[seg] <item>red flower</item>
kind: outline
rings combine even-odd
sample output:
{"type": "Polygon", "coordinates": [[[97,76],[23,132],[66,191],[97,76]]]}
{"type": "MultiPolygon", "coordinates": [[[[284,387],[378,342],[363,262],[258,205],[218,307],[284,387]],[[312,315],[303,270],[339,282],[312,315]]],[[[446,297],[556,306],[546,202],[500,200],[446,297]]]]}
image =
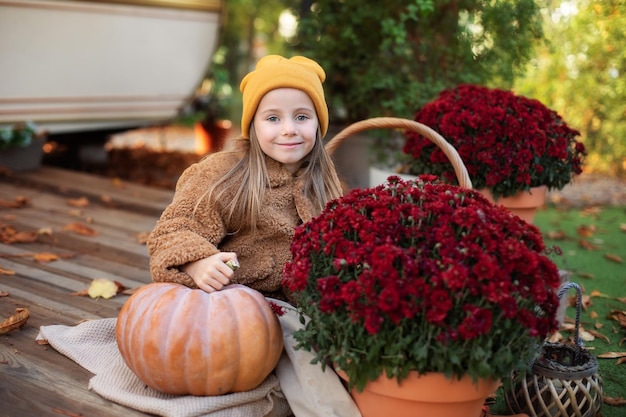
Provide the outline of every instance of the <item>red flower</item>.
{"type": "Polygon", "coordinates": [[[468,340],[476,338],[491,331],[492,321],[492,312],[488,309],[483,309],[470,305],[463,307],[466,314],[464,319],[457,329],[459,336],[463,339],[468,340]]]}
{"type": "MultiPolygon", "coordinates": [[[[559,115],[536,100],[516,95],[509,91],[474,85],[461,85],[453,89],[443,91],[435,100],[427,104],[416,112],[415,120],[428,126],[439,133],[456,148],[467,169],[476,189],[489,188],[494,196],[509,196],[532,187],[546,185],[550,188],[562,189],[570,181],[572,176],[582,173],[582,165],[586,152],[584,145],[575,139],[581,133],[568,127],[559,115]]],[[[455,183],[456,177],[449,161],[438,146],[415,132],[408,132],[403,150],[410,173],[433,173],[449,183],[455,183]]]]}
{"type": "Polygon", "coordinates": [[[407,366],[420,372],[440,371],[504,377],[510,374],[512,352],[516,363],[534,352],[535,345],[555,328],[556,296],[559,280],[557,268],[546,256],[540,231],[502,208],[491,204],[478,192],[447,184],[427,182],[423,177],[413,182],[405,182],[396,177],[384,185],[370,189],[357,189],[329,204],[321,214],[296,229],[291,248],[292,260],[285,266],[283,283],[293,296],[306,325],[293,335],[301,346],[315,352],[317,360],[336,362],[350,374],[355,367],[367,364],[400,373],[407,366]],[[477,348],[490,350],[483,356],[471,355],[477,348]],[[443,356],[435,361],[434,352],[443,356]]]}

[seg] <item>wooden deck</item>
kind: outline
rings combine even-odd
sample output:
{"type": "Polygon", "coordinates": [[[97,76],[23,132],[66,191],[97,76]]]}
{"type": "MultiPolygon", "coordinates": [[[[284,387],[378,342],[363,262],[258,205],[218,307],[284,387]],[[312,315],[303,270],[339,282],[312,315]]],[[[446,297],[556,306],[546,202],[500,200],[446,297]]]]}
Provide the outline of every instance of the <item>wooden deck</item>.
{"type": "Polygon", "coordinates": [[[141,237],[151,230],[160,214],[171,199],[172,192],[54,168],[44,167],[36,171],[0,177],[0,209],[0,232],[8,226],[24,232],[38,232],[36,241],[29,243],[0,243],[0,269],[14,273],[0,275],[0,323],[14,314],[16,308],[27,308],[31,316],[23,328],[0,335],[0,417],[69,416],[104,417],[121,416],[130,417],[147,415],[106,400],[87,388],[92,374],[50,347],[35,342],[41,325],[61,324],[72,325],[86,319],[115,317],[128,296],[118,295],[110,299],[95,299],[71,294],[87,289],[94,278],[106,278],[119,282],[127,288],[135,288],[150,281],[147,251],[141,237]],[[67,225],[77,222],[94,230],[95,236],[82,235],[67,229],[67,225]],[[60,259],[48,262],[36,262],[34,255],[43,253],[59,255],[60,259]],[[6,208],[6,202],[17,201],[24,196],[28,204],[19,208],[6,208]],[[90,203],[84,207],[71,206],[67,201],[86,197],[90,203]]]}

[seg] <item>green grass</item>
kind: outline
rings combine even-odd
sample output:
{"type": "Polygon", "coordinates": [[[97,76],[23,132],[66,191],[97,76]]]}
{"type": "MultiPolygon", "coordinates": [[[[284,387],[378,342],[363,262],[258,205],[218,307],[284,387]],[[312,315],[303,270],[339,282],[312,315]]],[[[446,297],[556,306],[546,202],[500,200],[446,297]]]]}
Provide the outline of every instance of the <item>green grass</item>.
{"type": "MultiPolygon", "coordinates": [[[[565,209],[550,207],[539,211],[533,223],[543,232],[545,244],[549,247],[559,247],[562,253],[550,255],[558,267],[571,272],[570,281],[578,283],[584,290],[583,294],[591,297],[581,315],[582,328],[594,330],[609,340],[597,337],[592,341],[586,341],[585,345],[596,356],[609,352],[626,352],[626,329],[620,326],[618,322],[607,317],[612,310],[626,311],[626,229],[626,207],[609,207],[585,209],[565,209]]],[[[618,365],[616,359],[598,359],[600,376],[603,380],[605,397],[626,399],[626,363],[618,365]]],[[[614,406],[604,403],[602,407],[602,417],[622,417],[626,415],[626,405],[614,406]]],[[[492,409],[493,413],[508,414],[502,400],[502,395],[498,395],[498,402],[492,409]]],[[[576,310],[569,306],[566,315],[573,320],[576,310]]],[[[571,297],[575,295],[573,288],[567,295],[571,297]]],[[[571,336],[567,332],[563,336],[571,336]]]]}

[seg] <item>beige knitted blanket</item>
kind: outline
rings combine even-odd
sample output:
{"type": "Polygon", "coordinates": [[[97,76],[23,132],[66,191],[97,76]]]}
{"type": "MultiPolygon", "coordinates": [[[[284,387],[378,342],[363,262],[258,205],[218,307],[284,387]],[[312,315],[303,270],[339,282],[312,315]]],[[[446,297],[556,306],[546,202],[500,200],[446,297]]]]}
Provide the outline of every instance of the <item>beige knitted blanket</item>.
{"type": "MultiPolygon", "coordinates": [[[[274,373],[270,374],[260,386],[250,391],[219,396],[178,396],[161,393],[146,386],[125,364],[119,352],[115,337],[115,318],[86,321],[75,326],[55,325],[41,326],[37,340],[47,340],[51,346],[95,375],[89,380],[89,388],[110,401],[147,413],[169,417],[209,416],[214,417],[284,417],[292,415],[306,417],[362,417],[355,404],[335,373],[328,368],[323,373],[320,366],[310,364],[312,353],[294,349],[295,341],[291,335],[300,325],[296,312],[286,308],[287,313],[280,317],[283,332],[285,349],[274,373]]],[[[271,300],[278,304],[287,305],[277,300],[271,300]]]]}

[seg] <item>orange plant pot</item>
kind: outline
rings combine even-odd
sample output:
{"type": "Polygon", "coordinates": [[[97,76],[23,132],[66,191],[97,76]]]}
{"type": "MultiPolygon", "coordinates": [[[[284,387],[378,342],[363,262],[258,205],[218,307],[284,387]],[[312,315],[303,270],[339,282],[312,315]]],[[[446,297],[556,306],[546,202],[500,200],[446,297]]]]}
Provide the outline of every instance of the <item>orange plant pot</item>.
{"type": "Polygon", "coordinates": [[[496,200],[488,189],[477,190],[490,201],[495,204],[504,206],[508,210],[524,220],[529,224],[533,224],[535,214],[538,208],[542,207],[545,204],[547,189],[546,185],[532,188],[527,192],[521,192],[509,197],[501,197],[496,200]]]}
{"type": "MultiPolygon", "coordinates": [[[[420,375],[416,372],[411,372],[407,378],[399,384],[395,378],[391,379],[384,376],[368,383],[362,392],[352,391],[351,394],[363,417],[480,417],[485,399],[497,389],[500,381],[494,380],[480,380],[476,385],[471,377],[457,378],[446,378],[445,374],[435,373],[420,375]]],[[[339,375],[346,381],[346,375],[338,370],[339,375]]]]}

